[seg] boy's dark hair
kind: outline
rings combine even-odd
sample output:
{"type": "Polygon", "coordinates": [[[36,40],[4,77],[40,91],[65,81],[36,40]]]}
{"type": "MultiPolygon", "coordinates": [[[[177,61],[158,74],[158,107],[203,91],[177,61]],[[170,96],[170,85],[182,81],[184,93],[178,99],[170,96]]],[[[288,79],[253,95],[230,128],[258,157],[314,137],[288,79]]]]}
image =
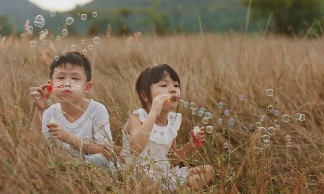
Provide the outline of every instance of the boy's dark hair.
{"type": "Polygon", "coordinates": [[[67,52],[65,56],[63,55],[60,56],[58,60],[54,60],[51,65],[50,68],[50,76],[51,80],[54,72],[54,69],[58,67],[63,67],[67,64],[71,64],[72,66],[81,67],[84,69],[85,74],[87,78],[87,82],[90,82],[91,78],[91,66],[89,60],[82,54],[78,52],[67,52]]]}
{"type": "Polygon", "coordinates": [[[150,102],[152,102],[151,95],[150,97],[151,92],[151,88],[150,86],[157,83],[162,80],[168,75],[170,76],[173,81],[177,81],[179,84],[179,89],[180,87],[180,80],[178,75],[175,70],[170,67],[169,65],[165,64],[158,64],[160,65],[155,65],[151,67],[147,67],[139,76],[137,79],[135,88],[139,98],[140,98],[143,109],[147,109],[145,102],[143,98],[143,91],[146,95],[150,102]]]}

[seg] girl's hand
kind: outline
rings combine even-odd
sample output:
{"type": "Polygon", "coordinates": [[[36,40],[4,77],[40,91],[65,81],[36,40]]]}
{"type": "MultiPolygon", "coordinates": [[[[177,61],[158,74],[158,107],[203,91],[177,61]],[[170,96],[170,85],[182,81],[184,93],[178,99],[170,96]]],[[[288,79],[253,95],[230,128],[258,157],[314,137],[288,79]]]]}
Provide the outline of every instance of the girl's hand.
{"type": "Polygon", "coordinates": [[[39,110],[43,111],[46,107],[47,101],[49,97],[51,94],[51,92],[47,92],[45,95],[45,92],[46,88],[50,86],[50,84],[44,84],[39,87],[36,87],[36,91],[40,94],[40,98],[38,99],[36,99],[36,105],[39,110]]]}
{"type": "Polygon", "coordinates": [[[49,123],[50,124],[47,124],[48,129],[49,127],[49,131],[51,135],[54,139],[58,139],[62,141],[67,142],[68,139],[70,134],[68,131],[58,124],[56,123],[49,123]]]}
{"type": "Polygon", "coordinates": [[[193,137],[194,135],[198,141],[203,142],[205,141],[205,132],[204,127],[201,127],[199,130],[199,131],[196,136],[194,133],[194,130],[193,130],[190,132],[191,136],[190,140],[193,144],[195,143],[193,137]]]}
{"type": "Polygon", "coordinates": [[[161,94],[157,96],[153,99],[152,104],[152,106],[150,112],[150,114],[153,114],[154,116],[158,116],[160,113],[162,109],[163,105],[167,99],[170,99],[170,95],[168,94],[161,94]]]}

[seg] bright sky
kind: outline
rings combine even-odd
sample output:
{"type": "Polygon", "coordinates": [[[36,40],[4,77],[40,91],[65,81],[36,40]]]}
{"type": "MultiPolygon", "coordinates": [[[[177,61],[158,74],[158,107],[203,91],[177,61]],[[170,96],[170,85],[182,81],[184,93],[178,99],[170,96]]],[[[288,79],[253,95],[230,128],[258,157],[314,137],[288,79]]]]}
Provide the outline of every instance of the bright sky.
{"type": "Polygon", "coordinates": [[[89,2],[94,1],[92,0],[27,0],[37,5],[43,9],[46,10],[53,11],[51,10],[58,11],[68,11],[73,10],[76,6],[77,5],[83,5],[89,2]]]}

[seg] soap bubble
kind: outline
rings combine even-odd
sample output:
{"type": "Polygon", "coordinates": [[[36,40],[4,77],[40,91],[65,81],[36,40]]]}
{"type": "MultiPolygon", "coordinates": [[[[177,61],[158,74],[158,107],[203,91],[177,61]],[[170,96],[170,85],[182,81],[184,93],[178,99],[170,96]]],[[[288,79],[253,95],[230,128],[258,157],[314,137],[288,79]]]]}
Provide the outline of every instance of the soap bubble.
{"type": "Polygon", "coordinates": [[[82,52],[83,55],[87,55],[87,49],[83,49],[82,52]]]}
{"type": "Polygon", "coordinates": [[[75,51],[75,47],[77,47],[75,45],[71,45],[71,47],[70,47],[72,51],[75,51]]]}
{"type": "Polygon", "coordinates": [[[67,29],[63,29],[62,32],[63,35],[68,35],[68,30],[67,29]]]}
{"type": "Polygon", "coordinates": [[[48,105],[52,105],[52,100],[50,99],[48,99],[47,102],[48,105]]]}
{"type": "Polygon", "coordinates": [[[192,108],[191,111],[192,111],[192,115],[196,115],[197,113],[197,109],[196,108],[192,108]]]}
{"type": "Polygon", "coordinates": [[[55,38],[59,41],[61,38],[62,37],[58,36],[55,38]]]}
{"type": "Polygon", "coordinates": [[[200,117],[204,114],[204,112],[200,110],[199,110],[197,115],[200,117]]]}
{"type": "Polygon", "coordinates": [[[282,116],[282,120],[285,122],[289,122],[290,118],[291,117],[287,114],[285,114],[282,116]]]}
{"type": "Polygon", "coordinates": [[[50,36],[51,40],[54,36],[52,33],[50,36]]]}
{"type": "Polygon", "coordinates": [[[213,119],[213,114],[211,113],[209,113],[208,117],[210,120],[213,119]]]}
{"type": "Polygon", "coordinates": [[[54,60],[55,58],[55,61],[57,61],[59,60],[59,56],[55,56],[54,60]]]}
{"type": "Polygon", "coordinates": [[[37,100],[41,98],[41,97],[40,93],[36,92],[34,94],[34,98],[37,100]]]}
{"type": "Polygon", "coordinates": [[[301,114],[299,113],[298,112],[295,116],[295,119],[298,120],[299,120],[299,118],[301,114]]]}
{"type": "Polygon", "coordinates": [[[66,51],[62,51],[63,58],[64,57],[67,55],[66,51]]]}
{"type": "Polygon", "coordinates": [[[75,84],[75,80],[71,80],[70,82],[71,84],[75,84]]]}
{"type": "Polygon", "coordinates": [[[222,124],[222,119],[220,117],[218,120],[218,124],[222,125],[220,124],[222,124]]]}
{"type": "Polygon", "coordinates": [[[209,119],[206,117],[205,117],[202,119],[202,123],[206,125],[207,123],[208,125],[209,119]]]}
{"type": "Polygon", "coordinates": [[[274,108],[272,105],[269,105],[267,108],[267,109],[269,112],[273,112],[274,108]]]}
{"type": "Polygon", "coordinates": [[[200,108],[200,111],[204,114],[205,113],[205,109],[204,108],[200,108]]]}
{"type": "Polygon", "coordinates": [[[254,149],[254,153],[257,155],[261,153],[262,152],[262,148],[256,147],[254,149]]]}
{"type": "Polygon", "coordinates": [[[29,91],[30,89],[30,94],[33,95],[37,93],[37,87],[30,87],[29,91]]]}
{"type": "Polygon", "coordinates": [[[263,141],[264,143],[269,142],[270,142],[270,138],[271,139],[269,135],[264,135],[263,137],[263,141]]]}
{"type": "Polygon", "coordinates": [[[51,17],[55,17],[56,13],[56,11],[50,11],[50,15],[51,17]]]}
{"type": "Polygon", "coordinates": [[[265,115],[259,115],[259,119],[261,122],[265,120],[265,115]]]}
{"type": "Polygon", "coordinates": [[[287,142],[286,144],[288,148],[292,147],[292,142],[287,142]]]}
{"type": "Polygon", "coordinates": [[[299,121],[300,120],[301,121],[305,121],[305,114],[301,114],[300,117],[299,121]]]}
{"type": "Polygon", "coordinates": [[[277,124],[277,120],[275,120],[273,121],[275,125],[277,124]]]}
{"type": "Polygon", "coordinates": [[[76,85],[76,90],[80,90],[81,86],[80,88],[80,85],[76,85]]]}
{"type": "Polygon", "coordinates": [[[285,141],[290,142],[291,140],[291,136],[290,135],[286,135],[285,137],[285,141]]]}
{"type": "Polygon", "coordinates": [[[218,109],[223,109],[223,107],[224,103],[220,102],[217,104],[218,109]]]}
{"type": "Polygon", "coordinates": [[[33,27],[32,26],[28,26],[26,29],[27,32],[32,33],[33,33],[33,27]]]}
{"type": "Polygon", "coordinates": [[[95,44],[99,44],[100,42],[100,38],[99,37],[95,37],[94,39],[93,37],[93,41],[95,44]]]}
{"type": "Polygon", "coordinates": [[[30,41],[30,47],[35,48],[37,46],[37,42],[35,41],[30,41]]]}
{"type": "Polygon", "coordinates": [[[244,95],[242,94],[239,95],[239,100],[242,100],[240,101],[244,100],[244,95]]]}
{"type": "Polygon", "coordinates": [[[227,149],[228,149],[229,146],[228,143],[224,143],[224,148],[227,149]]]}
{"type": "Polygon", "coordinates": [[[67,17],[69,18],[66,18],[66,24],[68,25],[72,25],[72,24],[74,21],[75,20],[71,17],[67,17]]]}
{"type": "Polygon", "coordinates": [[[87,19],[87,15],[85,14],[81,14],[81,20],[86,20],[87,19]]]}
{"type": "Polygon", "coordinates": [[[270,127],[267,129],[267,133],[270,135],[275,135],[276,133],[276,129],[274,127],[270,127]]]}
{"type": "Polygon", "coordinates": [[[264,127],[259,127],[258,129],[261,133],[261,135],[265,134],[266,132],[266,128],[264,127]]]}
{"type": "Polygon", "coordinates": [[[37,27],[42,28],[45,24],[45,19],[42,17],[44,16],[38,15],[35,17],[34,25],[37,27]]]}
{"type": "Polygon", "coordinates": [[[228,120],[228,124],[232,126],[234,125],[235,121],[233,118],[231,118],[228,120]]]}
{"type": "Polygon", "coordinates": [[[249,124],[248,128],[251,132],[252,131],[254,127],[253,124],[249,124]]]}
{"type": "Polygon", "coordinates": [[[261,122],[256,122],[255,124],[257,128],[261,127],[261,122]]]}
{"type": "Polygon", "coordinates": [[[183,106],[184,104],[184,108],[189,108],[189,102],[184,102],[183,106]]]}
{"type": "Polygon", "coordinates": [[[274,116],[278,116],[277,117],[280,115],[280,111],[278,110],[274,110],[274,116]]]}
{"type": "Polygon", "coordinates": [[[273,96],[273,90],[271,89],[267,89],[266,91],[266,95],[269,96],[273,96]]]}
{"type": "Polygon", "coordinates": [[[193,102],[192,101],[189,105],[190,110],[191,109],[195,107],[195,103],[193,102]]]}
{"type": "Polygon", "coordinates": [[[97,15],[97,12],[93,12],[92,15],[93,17],[97,17],[98,13],[97,15]]]}
{"type": "Polygon", "coordinates": [[[84,44],[85,42],[85,40],[83,38],[81,41],[81,44],[84,44]]]}
{"type": "Polygon", "coordinates": [[[230,111],[229,110],[225,110],[224,113],[224,114],[228,116],[230,113],[230,111]]]}
{"type": "Polygon", "coordinates": [[[47,40],[46,39],[42,41],[43,44],[47,44],[47,40]]]}
{"type": "Polygon", "coordinates": [[[211,126],[207,126],[206,129],[206,133],[212,133],[213,131],[213,127],[211,126]]]}
{"type": "Polygon", "coordinates": [[[271,143],[269,140],[268,142],[264,142],[263,146],[264,144],[264,147],[268,147],[272,144],[271,143]]]}
{"type": "Polygon", "coordinates": [[[93,45],[89,44],[91,45],[88,45],[88,50],[92,50],[93,49],[93,45]]]}
{"type": "Polygon", "coordinates": [[[275,125],[275,129],[278,130],[280,130],[280,125],[275,125]]]}

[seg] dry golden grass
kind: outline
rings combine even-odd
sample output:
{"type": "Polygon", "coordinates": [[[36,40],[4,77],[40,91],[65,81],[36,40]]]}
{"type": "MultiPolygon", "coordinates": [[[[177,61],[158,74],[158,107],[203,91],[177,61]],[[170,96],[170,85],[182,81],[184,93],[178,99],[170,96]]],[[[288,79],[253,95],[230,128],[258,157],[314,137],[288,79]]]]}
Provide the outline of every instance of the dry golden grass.
{"type": "MultiPolygon", "coordinates": [[[[324,39],[303,40],[274,37],[253,37],[245,38],[240,35],[204,35],[202,36],[173,36],[164,38],[142,37],[139,42],[134,41],[125,43],[125,39],[119,38],[102,39],[100,44],[87,55],[93,66],[93,89],[87,97],[103,103],[109,111],[112,132],[116,145],[121,145],[121,129],[133,109],[139,108],[139,103],[134,88],[136,78],[145,67],[160,63],[169,63],[179,74],[181,79],[182,97],[214,113],[214,133],[207,136],[207,143],[191,156],[185,163],[192,166],[206,164],[212,164],[215,168],[215,182],[204,193],[324,193],[323,161],[324,141],[323,137],[324,59],[324,39]],[[252,132],[248,131],[248,124],[258,122],[258,115],[266,113],[266,107],[269,103],[282,112],[290,114],[291,121],[285,124],[278,118],[268,113],[267,121],[261,124],[270,127],[276,118],[282,128],[271,139],[271,146],[258,155],[254,155],[254,147],[264,147],[258,131],[252,132]],[[231,109],[231,115],[235,120],[235,126],[227,126],[227,116],[221,114],[216,105],[220,101],[225,102],[225,109],[231,109]],[[306,113],[305,122],[296,121],[293,116],[298,112],[306,113]],[[286,148],[285,137],[288,133],[292,138],[292,148],[286,148]],[[274,97],[267,97],[264,91],[271,87],[274,91],[274,97]],[[216,118],[224,118],[223,125],[217,125],[216,118]],[[224,142],[229,143],[229,151],[223,148],[224,142]],[[243,102],[238,99],[239,93],[244,95],[243,102]]],[[[29,48],[29,42],[13,39],[6,40],[0,47],[0,129],[0,193],[102,193],[106,192],[123,193],[161,193],[159,186],[153,185],[146,177],[139,177],[129,172],[120,172],[116,174],[83,162],[79,156],[74,156],[54,145],[45,141],[37,130],[29,130],[30,122],[35,106],[29,94],[29,87],[41,85],[49,79],[49,63],[64,50],[68,50],[71,44],[76,44],[78,52],[84,46],[79,43],[81,38],[54,40],[44,47],[39,43],[35,49],[29,48]]],[[[201,119],[191,116],[188,110],[181,107],[177,110],[183,114],[183,123],[177,138],[179,147],[188,141],[188,134],[195,124],[201,125],[201,119]]],[[[178,193],[193,193],[188,187],[180,187],[178,193]]],[[[88,38],[85,45],[92,41],[88,38]]]]}

